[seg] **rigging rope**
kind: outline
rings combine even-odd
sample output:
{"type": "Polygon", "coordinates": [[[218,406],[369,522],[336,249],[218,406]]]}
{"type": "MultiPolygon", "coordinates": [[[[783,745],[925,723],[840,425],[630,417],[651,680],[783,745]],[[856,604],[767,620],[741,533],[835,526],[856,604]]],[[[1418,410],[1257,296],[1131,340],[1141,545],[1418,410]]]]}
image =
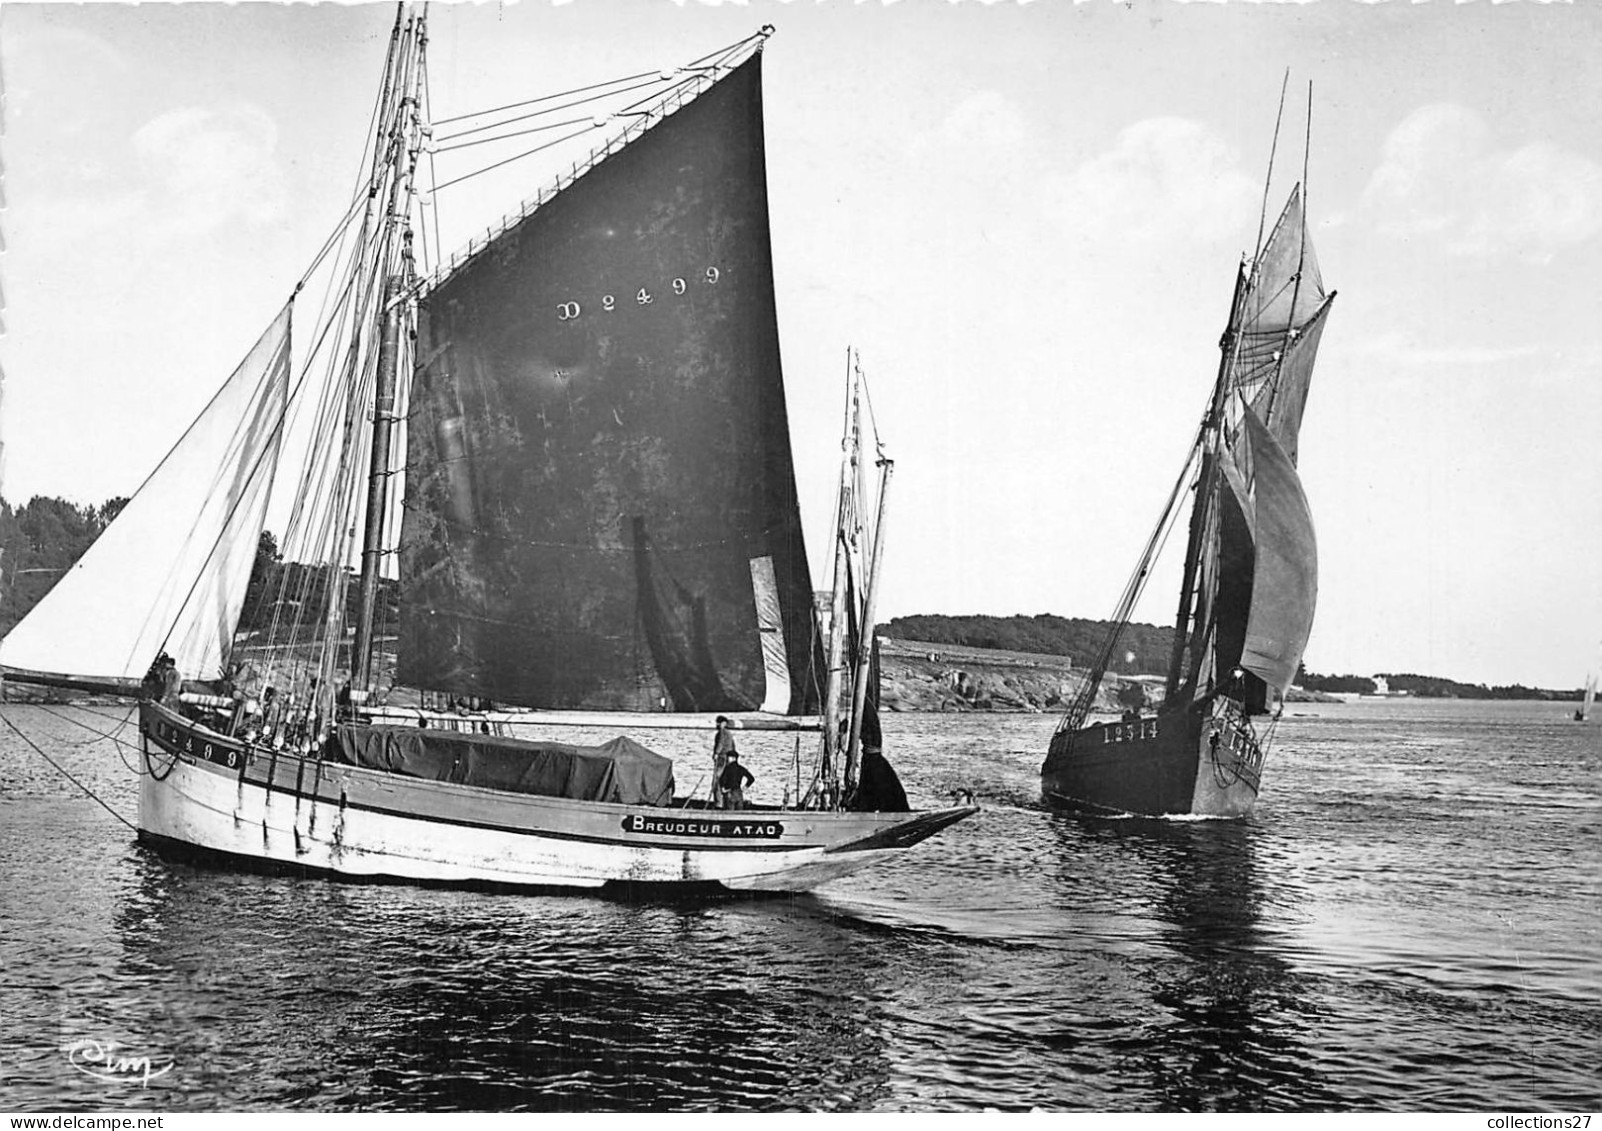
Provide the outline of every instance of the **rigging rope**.
{"type": "Polygon", "coordinates": [[[595,128],[594,118],[575,118],[531,127],[510,133],[460,142],[456,144],[439,146],[434,152],[445,153],[475,146],[513,139],[533,134],[581,124],[586,125],[586,129],[595,128]]]}
{"type": "MultiPolygon", "coordinates": [[[[545,115],[599,101],[605,98],[651,87],[661,85],[662,80],[654,79],[648,82],[640,83],[601,95],[561,104],[530,113],[488,123],[437,138],[440,142],[451,141],[545,115]]],[[[521,134],[515,133],[464,144],[477,144],[487,141],[501,140],[505,137],[515,137],[521,134]]],[[[445,146],[438,151],[444,152],[463,146],[445,146]]],[[[537,128],[553,128],[558,124],[537,128]]]]}
{"type": "Polygon", "coordinates": [[[1056,729],[1058,733],[1079,728],[1088,714],[1117,644],[1150,575],[1151,569],[1166,543],[1178,514],[1177,504],[1200,451],[1206,420],[1193,441],[1186,460],[1144,550],[1127,582],[1113,615],[1113,624],[1082,686],[1056,729]]]}
{"type": "Polygon", "coordinates": [[[434,191],[438,192],[495,169],[574,139],[595,128],[592,123],[581,129],[567,135],[477,170],[437,185],[434,191]]]}
{"type": "MultiPolygon", "coordinates": [[[[253,481],[269,453],[276,451],[282,439],[292,406],[298,404],[298,396],[310,374],[316,358],[327,340],[328,336],[340,319],[337,314],[322,325],[321,331],[292,387],[287,390],[283,409],[277,414],[272,430],[276,435],[272,442],[261,445],[245,477],[247,483],[253,481]]],[[[360,281],[363,263],[358,259],[364,249],[360,244],[352,253],[348,279],[344,289],[345,297],[336,301],[336,309],[350,309],[347,303],[352,288],[360,281]]],[[[234,500],[217,536],[207,554],[206,563],[210,562],[215,555],[239,505],[245,501],[248,493],[241,491],[234,500]]],[[[202,570],[193,580],[180,608],[187,606],[204,575],[204,562],[202,570]]],[[[260,394],[262,388],[271,378],[277,366],[270,365],[264,370],[262,384],[251,398],[254,403],[260,394]]],[[[197,416],[166,458],[170,458],[199,421],[197,416]]],[[[225,382],[212,399],[213,404],[229,383],[225,382]]],[[[218,467],[217,476],[222,476],[227,466],[226,461],[218,467]]],[[[136,497],[148,483],[149,476],[135,493],[136,497]]],[[[372,269],[376,273],[378,255],[374,254],[372,269]]],[[[161,646],[164,650],[170,641],[165,638],[161,646]]],[[[253,414],[246,414],[244,419],[247,424],[253,414]]],[[[283,348],[288,348],[288,334],[283,348]]],[[[208,402],[207,411],[212,406],[208,402]]],[[[200,516],[196,515],[197,525],[200,516]]]]}
{"type": "MultiPolygon", "coordinates": [[[[431,149],[426,149],[428,160],[428,182],[427,203],[432,217],[434,233],[433,260],[436,264],[444,256],[444,249],[439,229],[439,211],[435,195],[437,191],[438,177],[434,154],[431,149]]],[[[424,104],[424,121],[430,120],[432,99],[426,53],[422,67],[421,85],[424,104]]],[[[426,269],[429,265],[426,243],[427,223],[423,223],[426,269]]],[[[423,270],[419,275],[426,277],[432,270],[423,270]]]]}
{"type": "Polygon", "coordinates": [[[61,774],[114,817],[130,829],[137,832],[137,826],[115,810],[92,790],[81,782],[51,757],[13,723],[7,714],[0,712],[0,721],[4,721],[7,727],[20,738],[41,757],[61,774]]]}
{"type": "MultiPolygon", "coordinates": [[[[482,111],[444,119],[433,125],[442,125],[613,87],[603,93],[549,107],[535,112],[458,131],[439,140],[448,141],[534,117],[654,87],[661,90],[622,107],[613,116],[648,116],[677,98],[681,100],[689,89],[733,65],[730,61],[746,51],[758,50],[772,30],[767,27],[755,34],[710,53],[663,78],[664,71],[647,72],[482,111]]],[[[443,147],[429,146],[430,156],[492,141],[501,141],[584,122],[583,128],[541,145],[433,186],[435,193],[508,164],[571,141],[607,124],[593,119],[573,119],[497,136],[443,147]]],[[[602,150],[607,152],[618,138],[608,138],[602,150]]]]}
{"type": "MultiPolygon", "coordinates": [[[[560,91],[483,110],[473,111],[433,121],[433,125],[441,126],[569,97],[654,77],[657,82],[669,82],[687,72],[723,67],[728,57],[767,38],[771,29],[765,29],[697,58],[687,65],[668,72],[661,70],[648,71],[560,91]]],[[[627,92],[626,90],[615,90],[580,101],[591,101],[627,92]]],[[[636,89],[651,83],[641,83],[627,90],[636,89]]]]}
{"type": "MultiPolygon", "coordinates": [[[[120,742],[115,733],[107,734],[59,712],[51,710],[48,704],[38,704],[39,708],[42,712],[87,730],[97,737],[78,743],[67,743],[74,748],[81,748],[103,739],[120,742]]],[[[118,732],[122,730],[132,718],[134,711],[130,711],[119,723],[118,732]]],[[[100,715],[96,712],[90,711],[90,713],[103,718],[108,716],[100,715]]]]}
{"type": "Polygon", "coordinates": [[[593,84],[479,111],[475,111],[433,121],[434,126],[440,126],[553,100],[638,80],[653,76],[661,76],[661,71],[650,71],[593,84]]]}
{"type": "MultiPolygon", "coordinates": [[[[119,759],[125,768],[136,775],[145,772],[138,766],[130,764],[124,750],[138,750],[134,744],[122,741],[118,736],[132,719],[138,708],[132,708],[121,720],[115,732],[108,734],[98,730],[67,715],[49,709],[48,705],[41,705],[42,710],[53,717],[90,731],[95,737],[77,745],[87,746],[101,740],[109,740],[116,745],[119,759]]],[[[97,712],[88,711],[94,716],[105,718],[97,712]]]]}

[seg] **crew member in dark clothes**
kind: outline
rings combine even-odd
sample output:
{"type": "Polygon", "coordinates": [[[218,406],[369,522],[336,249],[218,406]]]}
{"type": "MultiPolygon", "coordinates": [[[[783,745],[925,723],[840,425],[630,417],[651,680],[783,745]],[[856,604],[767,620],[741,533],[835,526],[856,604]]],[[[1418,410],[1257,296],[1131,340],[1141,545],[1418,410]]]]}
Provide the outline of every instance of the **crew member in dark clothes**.
{"type": "Polygon", "coordinates": [[[167,689],[166,669],[173,666],[173,661],[166,651],[161,651],[153,662],[141,682],[142,696],[158,702],[164,701],[167,689]]]}
{"type": "Polygon", "coordinates": [[[173,659],[164,653],[162,660],[161,678],[162,682],[162,693],[161,700],[170,704],[177,709],[183,688],[183,679],[173,659]]]}
{"type": "Polygon", "coordinates": [[[731,745],[727,757],[727,762],[718,779],[718,784],[722,802],[721,807],[725,809],[740,809],[744,807],[743,788],[754,781],[754,777],[738,760],[738,752],[731,745]]]}
{"type": "Polygon", "coordinates": [[[716,729],[713,752],[712,803],[714,807],[721,807],[722,776],[730,757],[737,754],[735,743],[730,726],[730,720],[725,716],[719,715],[716,719],[716,729]]]}
{"type": "Polygon", "coordinates": [[[274,745],[282,715],[283,704],[277,697],[276,687],[268,686],[264,691],[261,705],[260,728],[260,741],[265,745],[274,745]]]}

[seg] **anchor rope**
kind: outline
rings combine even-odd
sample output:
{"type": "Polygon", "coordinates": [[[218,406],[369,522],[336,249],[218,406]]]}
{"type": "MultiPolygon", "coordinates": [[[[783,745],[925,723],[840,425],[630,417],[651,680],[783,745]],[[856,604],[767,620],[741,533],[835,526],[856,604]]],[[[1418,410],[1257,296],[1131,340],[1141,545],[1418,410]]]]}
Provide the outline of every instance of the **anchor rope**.
{"type": "MultiPolygon", "coordinates": [[[[131,708],[121,719],[94,711],[87,712],[101,719],[116,720],[118,724],[115,731],[108,733],[59,711],[54,710],[48,705],[41,704],[39,709],[45,713],[88,731],[97,738],[112,741],[120,745],[133,746],[117,736],[128,726],[138,707],[131,708]]],[[[88,745],[95,739],[89,739],[76,745],[88,745]]]]}
{"type": "Polygon", "coordinates": [[[114,809],[91,789],[54,760],[27,735],[17,727],[6,714],[0,712],[0,720],[38,755],[115,818],[133,831],[138,832],[137,827],[125,817],[114,809]]]}
{"type": "MultiPolygon", "coordinates": [[[[97,741],[106,740],[113,742],[117,749],[117,754],[125,769],[137,775],[146,772],[139,767],[129,763],[126,752],[137,748],[119,737],[133,717],[137,707],[131,708],[120,721],[115,731],[106,733],[63,713],[52,710],[47,705],[40,705],[43,712],[61,720],[89,731],[95,737],[74,745],[79,747],[89,745],[97,741]]],[[[91,711],[89,713],[101,718],[115,718],[91,711]]]]}

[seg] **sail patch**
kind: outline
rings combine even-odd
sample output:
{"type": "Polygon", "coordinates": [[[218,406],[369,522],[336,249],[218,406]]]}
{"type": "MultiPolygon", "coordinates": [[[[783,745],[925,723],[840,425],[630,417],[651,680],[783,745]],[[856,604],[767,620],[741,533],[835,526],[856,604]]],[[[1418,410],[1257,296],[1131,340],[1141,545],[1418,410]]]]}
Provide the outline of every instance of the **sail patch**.
{"type": "Polygon", "coordinates": [[[762,556],[750,560],[752,585],[766,680],[766,688],[760,711],[782,714],[788,710],[791,693],[791,677],[783,628],[782,608],[772,556],[762,556]]]}

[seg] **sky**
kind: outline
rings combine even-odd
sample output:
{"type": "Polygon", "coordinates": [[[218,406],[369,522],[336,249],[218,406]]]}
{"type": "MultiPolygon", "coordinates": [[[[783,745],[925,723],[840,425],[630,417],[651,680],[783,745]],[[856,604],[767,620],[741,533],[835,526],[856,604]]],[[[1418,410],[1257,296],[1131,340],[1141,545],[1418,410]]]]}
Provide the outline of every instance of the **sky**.
{"type": "MultiPolygon", "coordinates": [[[[1417,672],[1475,682],[1576,688],[1602,660],[1602,132],[1602,4],[1064,2],[675,4],[666,0],[573,0],[565,4],[431,6],[430,91],[441,116],[688,61],[773,23],[763,69],[777,308],[802,504],[816,576],[824,578],[846,348],[858,350],[895,470],[880,613],[1108,615],[1179,470],[1212,382],[1236,264],[1255,242],[1281,84],[1291,75],[1269,210],[1300,180],[1310,82],[1309,215],[1326,286],[1337,289],[1301,435],[1300,466],[1320,539],[1320,602],[1305,663],[1321,673],[1417,672]]],[[[275,315],[339,216],[358,169],[394,9],[388,6],[22,4],[0,4],[0,79],[3,83],[3,496],[17,504],[39,493],[92,503],[133,491],[275,315]]],[[[533,161],[438,198],[447,246],[458,247],[550,177],[533,161]]],[[[1136,616],[1170,622],[1178,586],[1177,538],[1136,616]]]]}

